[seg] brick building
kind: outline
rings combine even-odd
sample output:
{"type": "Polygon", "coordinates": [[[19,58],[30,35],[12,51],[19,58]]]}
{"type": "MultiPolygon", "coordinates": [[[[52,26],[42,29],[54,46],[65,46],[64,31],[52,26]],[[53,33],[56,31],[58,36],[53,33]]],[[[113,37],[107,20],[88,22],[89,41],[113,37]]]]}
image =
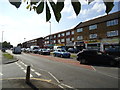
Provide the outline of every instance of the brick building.
{"type": "Polygon", "coordinates": [[[107,48],[112,47],[120,47],[120,11],[118,12],[117,12],[110,14],[97,18],[88,21],[82,22],[80,22],[77,26],[72,29],[67,30],[60,32],[52,34],[40,39],[35,39],[25,42],[26,43],[28,48],[30,45],[39,45],[41,47],[53,48],[53,46],[63,46],[67,48],[65,49],[71,48],[69,47],[80,49],[78,50],[82,50],[84,48],[89,48],[102,50],[102,51],[107,48]]]}
{"type": "Polygon", "coordinates": [[[75,46],[80,48],[80,46],[84,46],[86,48],[91,48],[104,50],[106,48],[110,46],[119,46],[120,42],[120,12],[115,12],[117,13],[114,13],[107,15],[94,19],[84,22],[83,22],[79,24],[74,28],[75,30],[75,46]]]}
{"type": "Polygon", "coordinates": [[[39,38],[38,38],[24,42],[22,45],[24,48],[30,48],[30,46],[35,46],[36,45],[40,47],[41,48],[45,47],[44,46],[44,39],[45,38],[41,37],[39,38]]]}

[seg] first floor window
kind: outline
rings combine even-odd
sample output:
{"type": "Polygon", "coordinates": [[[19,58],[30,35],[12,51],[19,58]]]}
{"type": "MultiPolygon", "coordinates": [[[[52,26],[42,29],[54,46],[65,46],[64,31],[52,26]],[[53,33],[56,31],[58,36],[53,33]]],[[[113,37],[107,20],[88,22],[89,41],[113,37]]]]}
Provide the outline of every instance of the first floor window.
{"type": "Polygon", "coordinates": [[[82,40],[83,38],[83,36],[77,36],[77,40],[82,40]]]}
{"type": "Polygon", "coordinates": [[[90,34],[89,37],[90,39],[95,38],[97,38],[97,34],[90,34]]]}
{"type": "Polygon", "coordinates": [[[118,36],[118,30],[114,30],[116,31],[111,31],[107,32],[107,37],[118,36]]]}

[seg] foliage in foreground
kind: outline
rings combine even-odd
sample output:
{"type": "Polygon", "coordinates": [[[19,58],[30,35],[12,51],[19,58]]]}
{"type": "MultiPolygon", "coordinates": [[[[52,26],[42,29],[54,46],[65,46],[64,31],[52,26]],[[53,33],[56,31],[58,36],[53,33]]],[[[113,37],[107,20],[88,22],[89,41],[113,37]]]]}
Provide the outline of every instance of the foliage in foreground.
{"type": "MultiPolygon", "coordinates": [[[[51,18],[51,14],[50,7],[51,7],[55,17],[56,21],[59,22],[61,18],[61,12],[64,7],[64,4],[65,0],[57,0],[56,4],[54,1],[55,0],[24,0],[24,3],[27,2],[27,7],[25,7],[31,11],[33,9],[37,14],[41,14],[45,8],[46,16],[46,21],[49,21],[51,18]]],[[[71,0],[71,4],[73,7],[74,11],[76,14],[77,16],[80,12],[81,8],[81,2],[80,4],[79,0],[71,0]]],[[[114,6],[114,0],[110,0],[110,2],[105,2],[108,0],[103,0],[103,4],[104,3],[106,7],[106,11],[105,11],[107,14],[111,11],[114,6]]],[[[17,8],[19,8],[22,3],[23,3],[22,0],[9,0],[9,2],[17,8]]],[[[88,4],[88,5],[95,0],[84,0],[89,3],[88,4]]]]}

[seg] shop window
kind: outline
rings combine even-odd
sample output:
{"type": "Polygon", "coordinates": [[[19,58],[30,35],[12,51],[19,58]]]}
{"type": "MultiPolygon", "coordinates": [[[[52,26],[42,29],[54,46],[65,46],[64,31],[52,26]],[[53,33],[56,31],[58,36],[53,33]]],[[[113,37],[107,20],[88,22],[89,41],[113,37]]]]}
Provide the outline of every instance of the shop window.
{"type": "Polygon", "coordinates": [[[113,19],[115,20],[107,21],[106,25],[107,23],[107,26],[111,26],[119,24],[118,23],[118,19],[113,19]]]}
{"type": "Polygon", "coordinates": [[[97,29],[97,25],[91,25],[90,27],[89,25],[89,30],[97,29]]]}
{"type": "Polygon", "coordinates": [[[116,31],[111,31],[107,32],[107,37],[118,36],[118,30],[114,30],[116,31]]]}

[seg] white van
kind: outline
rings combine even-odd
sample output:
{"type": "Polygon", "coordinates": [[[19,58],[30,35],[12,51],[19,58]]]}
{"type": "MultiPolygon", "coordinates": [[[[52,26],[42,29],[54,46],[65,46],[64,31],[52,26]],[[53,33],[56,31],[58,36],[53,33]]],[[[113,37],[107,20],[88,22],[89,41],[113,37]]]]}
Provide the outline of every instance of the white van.
{"type": "Polygon", "coordinates": [[[34,53],[38,53],[39,47],[40,46],[30,46],[30,52],[34,53]]]}
{"type": "Polygon", "coordinates": [[[21,47],[13,47],[12,53],[15,54],[21,54],[21,47]]]}

